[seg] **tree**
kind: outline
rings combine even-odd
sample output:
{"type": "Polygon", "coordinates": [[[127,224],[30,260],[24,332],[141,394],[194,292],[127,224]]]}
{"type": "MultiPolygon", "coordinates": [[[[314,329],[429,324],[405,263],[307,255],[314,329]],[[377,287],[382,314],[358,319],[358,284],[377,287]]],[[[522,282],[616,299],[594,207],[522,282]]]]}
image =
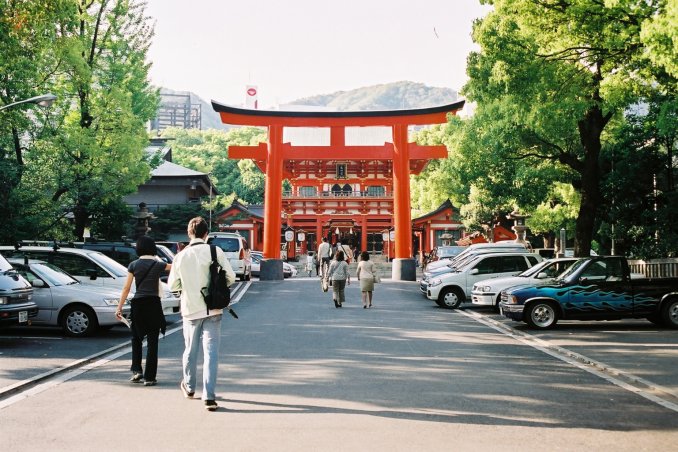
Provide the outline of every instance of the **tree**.
{"type": "Polygon", "coordinates": [[[228,147],[232,145],[255,145],[266,140],[266,131],[261,129],[252,127],[242,127],[227,131],[211,130],[204,131],[193,129],[182,129],[172,128],[163,130],[163,137],[173,139],[172,145],[175,162],[194,170],[209,173],[220,193],[218,203],[225,207],[235,198],[239,199],[247,204],[259,204],[263,202],[264,188],[264,175],[251,160],[233,160],[228,158],[228,147]]]}
{"type": "MultiPolygon", "coordinates": [[[[53,78],[61,63],[60,55],[68,45],[61,32],[75,26],[63,19],[75,15],[75,5],[71,0],[18,1],[0,3],[0,105],[5,105],[49,92],[52,88],[53,78]]],[[[43,199],[44,179],[38,183],[27,183],[23,176],[32,172],[30,167],[31,155],[42,139],[49,138],[52,132],[49,126],[49,112],[34,105],[25,104],[0,111],[0,213],[3,220],[0,224],[0,241],[7,243],[23,237],[24,233],[50,229],[59,223],[60,212],[53,205],[43,199]]]]}
{"type": "Polygon", "coordinates": [[[496,0],[486,2],[494,5],[494,10],[474,25],[473,37],[482,49],[469,55],[467,69],[470,79],[463,90],[469,99],[478,102],[477,114],[491,112],[495,114],[493,132],[477,129],[480,135],[468,138],[479,142],[498,129],[505,132],[503,146],[506,157],[525,160],[530,165],[541,163],[554,167],[557,173],[570,172],[570,184],[579,192],[581,199],[575,227],[575,254],[581,256],[589,253],[602,199],[601,188],[601,152],[607,143],[606,129],[611,121],[620,119],[624,110],[637,101],[640,93],[654,92],[658,74],[648,57],[640,36],[642,27],[659,14],[665,14],[666,1],[623,0],[608,2],[588,0],[496,0]]]}
{"type": "Polygon", "coordinates": [[[63,72],[54,84],[63,96],[74,100],[63,112],[57,137],[46,150],[51,151],[54,190],[52,201],[62,203],[73,213],[75,225],[74,235],[80,240],[96,205],[119,200],[121,196],[135,191],[149,176],[149,168],[143,151],[148,142],[144,124],[156,114],[159,100],[157,90],[151,87],[148,78],[148,65],[145,60],[153,31],[145,12],[145,3],[133,0],[79,0],[74,15],[64,18],[63,23],[72,24],[75,19],[76,28],[64,28],[64,38],[70,43],[63,55],[63,72]]]}

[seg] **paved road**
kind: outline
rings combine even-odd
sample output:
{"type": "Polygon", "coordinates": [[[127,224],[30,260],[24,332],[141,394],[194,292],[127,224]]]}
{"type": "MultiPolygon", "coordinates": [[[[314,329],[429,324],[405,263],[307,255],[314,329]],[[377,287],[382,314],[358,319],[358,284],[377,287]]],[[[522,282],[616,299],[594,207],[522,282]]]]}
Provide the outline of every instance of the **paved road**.
{"type": "MultiPolygon", "coordinates": [[[[599,359],[617,355],[629,343],[615,332],[621,324],[569,324],[555,332],[528,336],[522,328],[502,332],[505,324],[496,316],[481,314],[473,310],[446,311],[419,297],[415,283],[386,283],[379,285],[373,310],[361,309],[356,285],[348,289],[349,302],[341,309],[334,309],[328,295],[320,292],[316,281],[299,279],[280,282],[253,283],[236,308],[241,320],[224,318],[218,394],[222,408],[217,413],[206,413],[199,401],[183,399],[178,388],[182,340],[180,332],[170,334],[160,342],[159,386],[148,388],[128,384],[129,354],[96,363],[88,371],[49,381],[9,400],[0,411],[0,430],[6,450],[289,450],[610,450],[672,450],[678,439],[678,400],[654,387],[644,389],[630,386],[627,381],[559,354],[563,347],[599,359]],[[608,354],[586,343],[587,337],[603,342],[608,354]]],[[[675,356],[674,332],[663,331],[664,342],[650,326],[634,324],[625,328],[648,343],[657,340],[652,348],[639,345],[642,341],[630,341],[638,359],[616,358],[618,365],[642,372],[644,358],[652,365],[675,356]],[[659,357],[640,357],[642,350],[658,352],[659,357]]],[[[664,375],[668,383],[676,385],[673,363],[643,375],[649,379],[664,375]]]]}

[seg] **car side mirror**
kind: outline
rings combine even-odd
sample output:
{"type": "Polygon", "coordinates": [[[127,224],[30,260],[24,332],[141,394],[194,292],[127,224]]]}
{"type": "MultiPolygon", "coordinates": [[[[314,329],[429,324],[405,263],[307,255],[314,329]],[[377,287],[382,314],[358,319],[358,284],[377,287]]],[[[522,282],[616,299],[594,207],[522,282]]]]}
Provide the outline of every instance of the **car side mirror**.
{"type": "Polygon", "coordinates": [[[585,284],[589,282],[589,278],[587,277],[583,277],[579,278],[579,283],[581,284],[585,284]]]}
{"type": "Polygon", "coordinates": [[[541,272],[535,277],[538,279],[544,279],[548,277],[547,273],[543,272],[541,272]]]}
{"type": "Polygon", "coordinates": [[[86,275],[92,280],[96,280],[98,276],[98,273],[96,269],[90,269],[86,270],[86,275]]]}
{"type": "Polygon", "coordinates": [[[42,288],[47,287],[46,283],[41,279],[36,279],[31,282],[31,283],[34,288],[42,288]]]}
{"type": "Polygon", "coordinates": [[[475,268],[469,271],[470,276],[471,275],[475,275],[479,273],[479,270],[476,268],[475,268]]]}

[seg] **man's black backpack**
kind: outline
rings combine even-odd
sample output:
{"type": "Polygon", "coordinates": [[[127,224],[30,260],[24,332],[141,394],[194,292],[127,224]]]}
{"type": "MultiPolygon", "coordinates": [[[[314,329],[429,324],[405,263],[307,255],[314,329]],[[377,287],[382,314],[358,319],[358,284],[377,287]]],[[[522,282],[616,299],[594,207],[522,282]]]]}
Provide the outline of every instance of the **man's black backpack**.
{"type": "Polygon", "coordinates": [[[229,307],[231,301],[230,290],[227,284],[226,271],[218,264],[216,253],[216,246],[210,245],[211,260],[209,268],[209,274],[207,286],[201,289],[202,296],[207,306],[208,315],[210,310],[221,309],[226,309],[237,319],[237,315],[229,307]]]}

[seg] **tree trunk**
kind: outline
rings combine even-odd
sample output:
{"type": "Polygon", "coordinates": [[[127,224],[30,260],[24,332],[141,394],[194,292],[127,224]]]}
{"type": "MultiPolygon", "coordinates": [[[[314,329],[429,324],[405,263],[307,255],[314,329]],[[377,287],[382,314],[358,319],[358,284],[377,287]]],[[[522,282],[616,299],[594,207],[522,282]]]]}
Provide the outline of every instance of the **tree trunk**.
{"type": "Polygon", "coordinates": [[[74,218],[74,233],[76,237],[76,240],[81,241],[84,239],[84,231],[87,225],[89,214],[88,210],[79,202],[77,203],[73,210],[74,218]]]}
{"type": "Polygon", "coordinates": [[[598,206],[600,205],[601,197],[599,181],[600,177],[599,159],[601,148],[601,135],[604,127],[609,120],[609,116],[604,116],[598,106],[593,106],[587,113],[583,119],[579,121],[578,126],[581,142],[584,149],[584,155],[582,168],[580,172],[581,180],[581,202],[578,216],[576,221],[575,234],[574,255],[578,257],[590,256],[590,252],[598,206]]]}

